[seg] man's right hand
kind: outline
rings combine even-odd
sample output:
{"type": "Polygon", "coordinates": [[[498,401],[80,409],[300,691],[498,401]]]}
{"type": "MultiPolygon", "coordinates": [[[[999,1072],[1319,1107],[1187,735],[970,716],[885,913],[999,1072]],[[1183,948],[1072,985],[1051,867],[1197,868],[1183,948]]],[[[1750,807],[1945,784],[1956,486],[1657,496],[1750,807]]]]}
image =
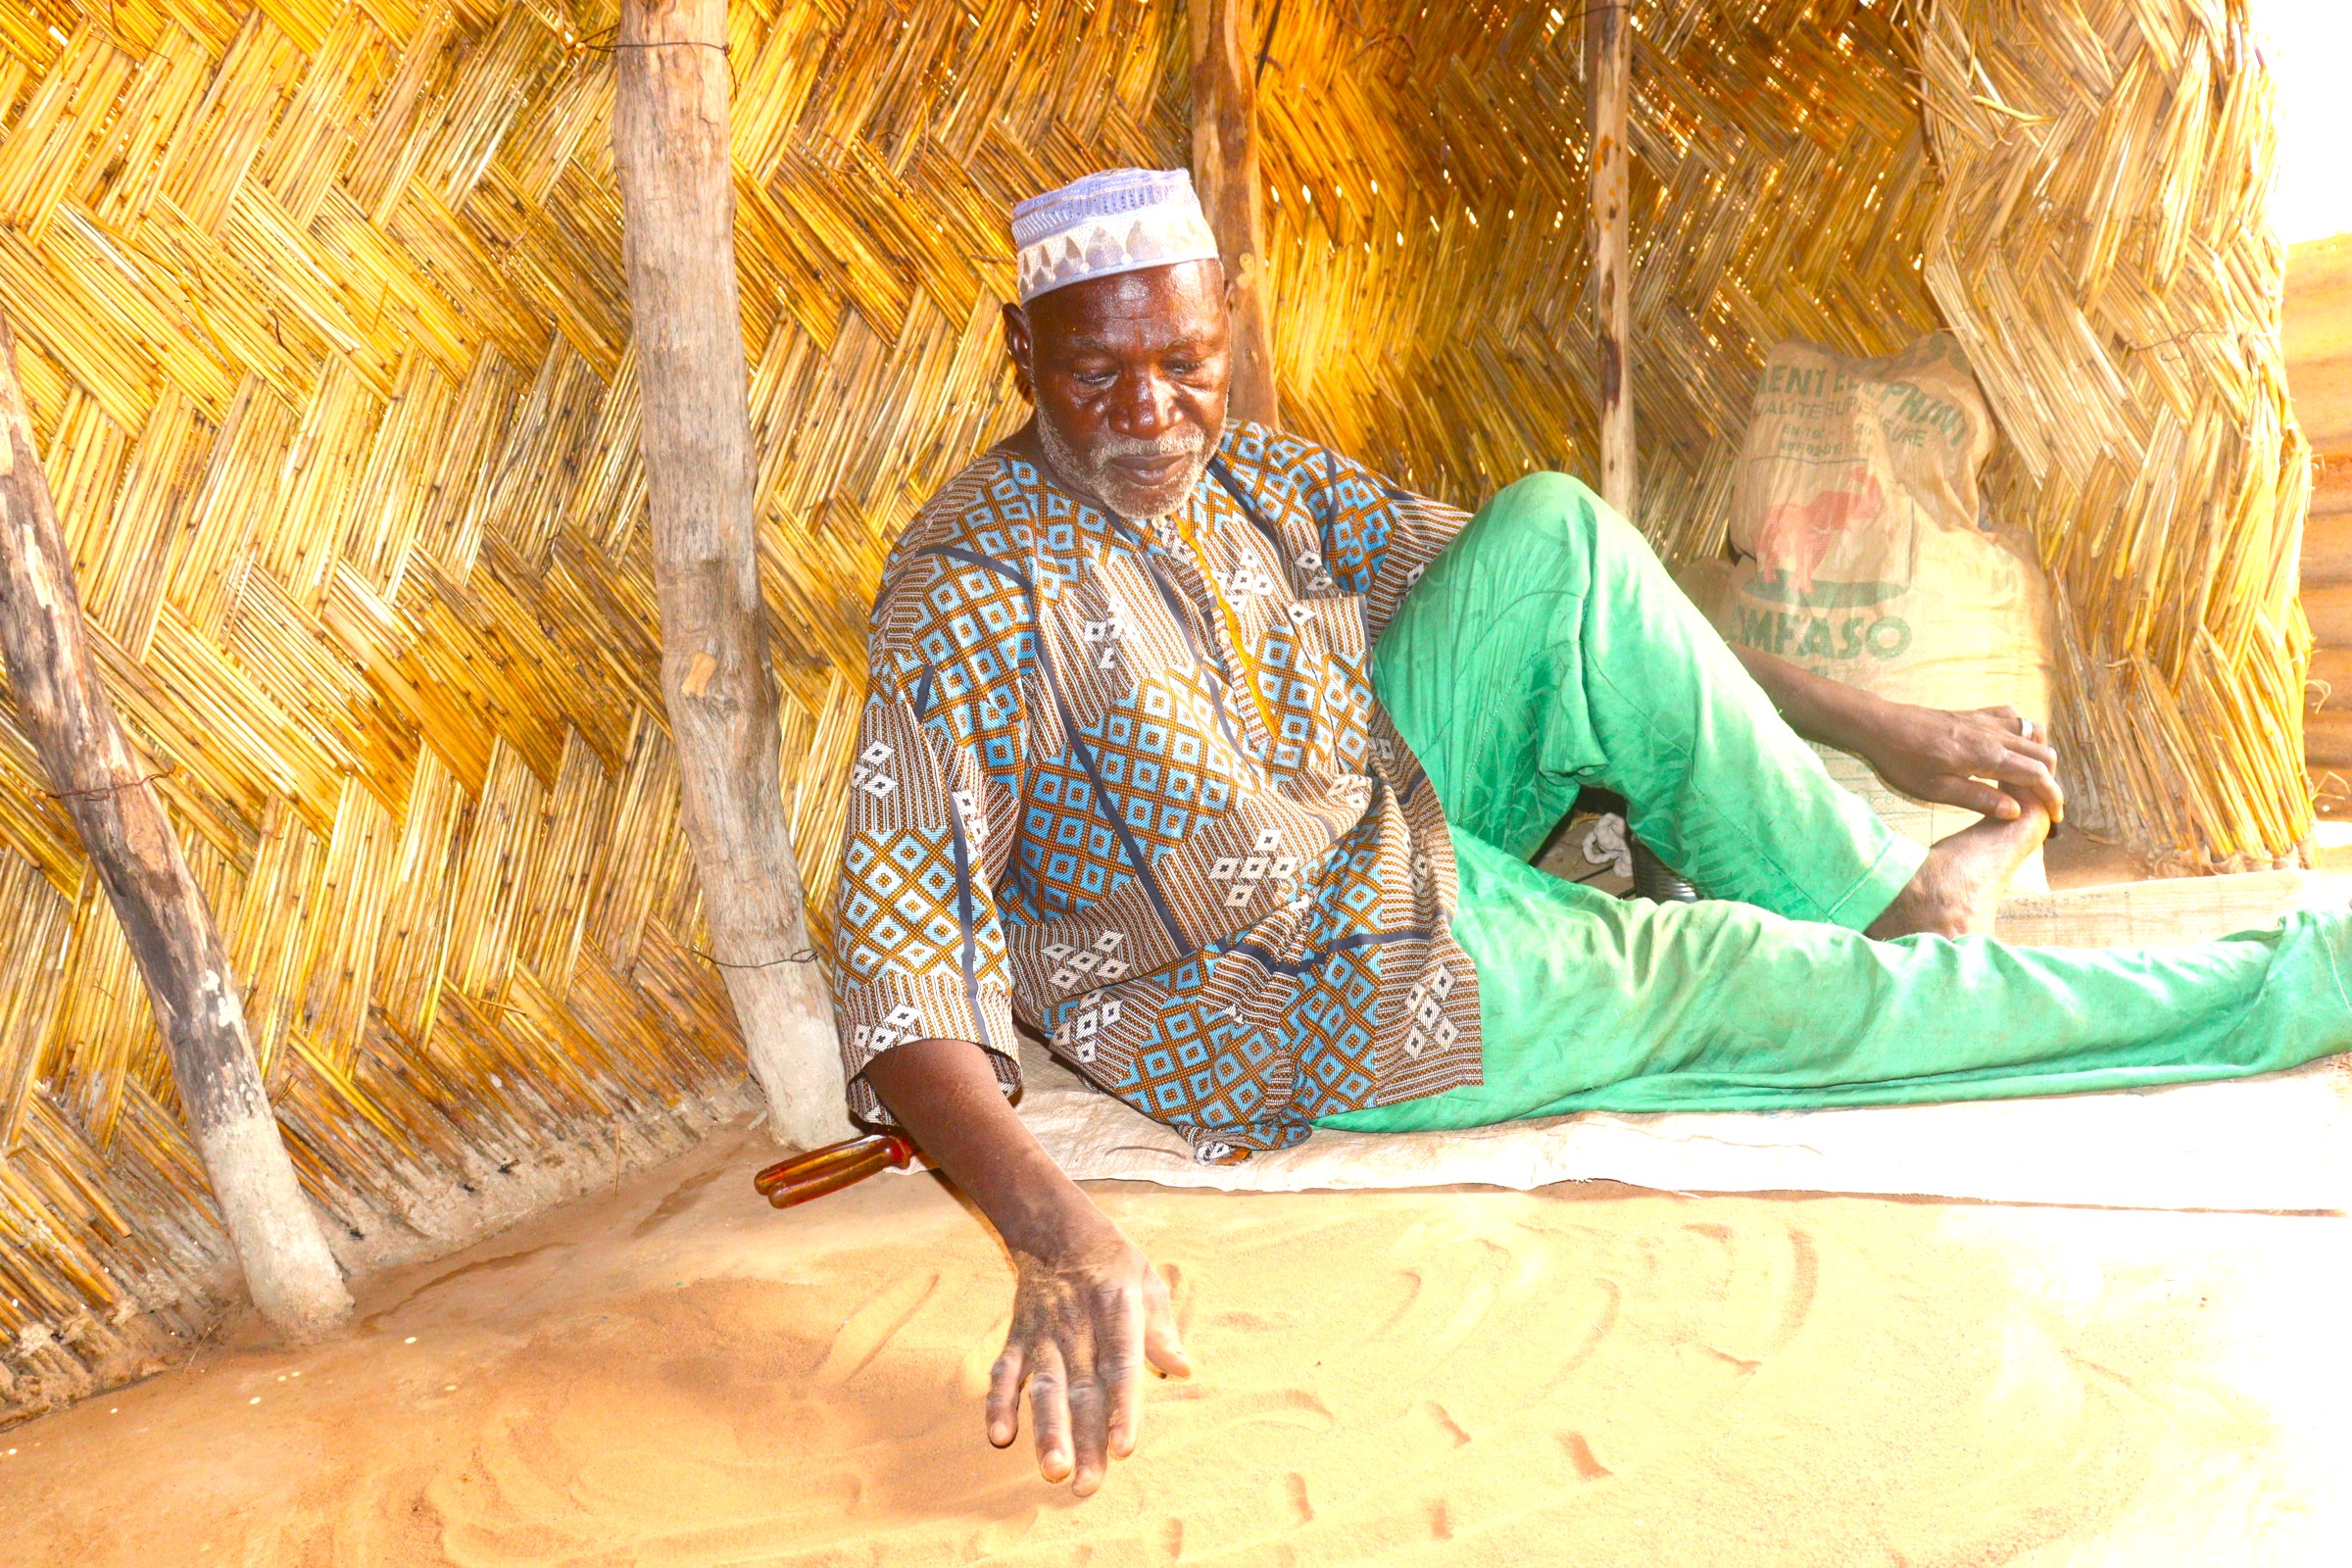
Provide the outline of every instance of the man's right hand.
{"type": "Polygon", "coordinates": [[[1146,1366],[1172,1377],[1189,1376],[1190,1364],[1179,1343],[1166,1285],[1147,1258],[1056,1165],[1005,1101],[982,1047],[962,1040],[927,1039],[901,1044],[872,1059],[864,1073],[869,1084],[922,1149],[981,1208],[1004,1242],[1015,1268],[1014,1302],[1006,1344],[994,1368],[986,1404],[986,1435],[1000,1448],[1018,1437],[1018,1402],[1026,1386],[1040,1472],[1051,1483],[1070,1479],[1081,1496],[1100,1488],[1110,1457],[1125,1457],[1135,1448],[1146,1366]]]}
{"type": "Polygon", "coordinates": [[[1191,1367],[1178,1338],[1166,1285],[1139,1249],[1100,1216],[1087,1235],[1042,1254],[1013,1250],[1016,1275],[1013,1309],[1005,1346],[992,1371],[986,1408],[988,1441],[1002,1448],[1018,1435],[1020,1395],[1026,1384],[1039,1470],[1049,1483],[1071,1479],[1076,1495],[1089,1495],[1100,1487],[1110,1457],[1126,1458],[1135,1448],[1146,1365],[1169,1377],[1189,1377],[1191,1367]]]}

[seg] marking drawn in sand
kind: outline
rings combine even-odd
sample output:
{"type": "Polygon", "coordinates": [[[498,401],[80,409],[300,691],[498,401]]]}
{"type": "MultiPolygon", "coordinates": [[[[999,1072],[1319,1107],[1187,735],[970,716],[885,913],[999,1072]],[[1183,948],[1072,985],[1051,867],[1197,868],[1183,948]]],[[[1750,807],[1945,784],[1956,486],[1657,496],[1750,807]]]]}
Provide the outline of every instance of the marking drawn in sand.
{"type": "Polygon", "coordinates": [[[546,1253],[567,1250],[566,1244],[550,1243],[473,1260],[431,1276],[389,1303],[361,1317],[356,1326],[361,1333],[377,1332],[382,1321],[420,1296],[449,1285],[461,1279],[511,1270],[546,1253]]]}
{"type": "Polygon", "coordinates": [[[838,1386],[858,1375],[879,1355],[926,1303],[940,1284],[940,1273],[905,1274],[874,1295],[843,1323],[827,1355],[814,1374],[817,1382],[838,1386]]]}
{"type": "Polygon", "coordinates": [[[1612,1472],[1600,1464],[1593,1454],[1589,1443],[1581,1433],[1567,1432],[1556,1435],[1579,1476],[1588,1481],[1608,1477],[1612,1472]]]}
{"type": "Polygon", "coordinates": [[[1801,1330],[1811,1310],[1819,1285],[1819,1256],[1811,1237],[1803,1230],[1791,1227],[1786,1233],[1790,1254],[1791,1276],[1784,1300],[1781,1320],[1771,1338],[1769,1349],[1781,1349],[1801,1330]]]}
{"type": "Polygon", "coordinates": [[[1472,1440],[1470,1434],[1454,1421],[1444,1405],[1435,1400],[1425,1402],[1423,1408],[1446,1435],[1458,1446],[1467,1446],[1472,1440]]]}

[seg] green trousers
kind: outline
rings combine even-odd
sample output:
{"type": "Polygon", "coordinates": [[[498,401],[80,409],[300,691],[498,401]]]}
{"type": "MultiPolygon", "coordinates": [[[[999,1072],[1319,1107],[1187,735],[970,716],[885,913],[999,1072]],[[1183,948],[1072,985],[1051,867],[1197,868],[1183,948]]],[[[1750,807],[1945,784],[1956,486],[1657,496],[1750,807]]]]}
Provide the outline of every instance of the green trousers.
{"type": "Polygon", "coordinates": [[[1924,852],[1895,835],[1828,775],[1632,528],[1575,480],[1541,473],[1496,495],[1414,589],[1375,653],[1375,687],[1435,784],[1452,831],[1461,893],[1453,930],[1479,971],[1484,1083],[1321,1120],[1319,1125],[1376,1131],[1457,1128],[1575,1110],[1767,1109],[2020,1097],[2247,1076],[2352,1048],[2345,912],[2296,912],[2275,929],[2152,951],[2021,949],[1984,937],[1871,940],[1859,934],[1914,874],[1924,852]],[[1619,900],[1539,871],[1525,862],[1587,783],[1624,795],[1634,830],[1711,896],[1694,906],[1619,900]]]}

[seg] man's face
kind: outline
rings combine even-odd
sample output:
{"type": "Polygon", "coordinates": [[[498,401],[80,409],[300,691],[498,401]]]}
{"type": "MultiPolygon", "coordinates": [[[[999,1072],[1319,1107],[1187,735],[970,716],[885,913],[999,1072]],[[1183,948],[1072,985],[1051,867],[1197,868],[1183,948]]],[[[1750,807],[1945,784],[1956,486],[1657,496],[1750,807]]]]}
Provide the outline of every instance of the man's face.
{"type": "Polygon", "coordinates": [[[1172,511],[1196,487],[1223,430],[1229,375],[1229,328],[1219,265],[1207,260],[1152,269],[1074,283],[1004,311],[1007,346],[1035,402],[1039,440],[1059,474],[1126,518],[1158,517],[1172,511]]]}

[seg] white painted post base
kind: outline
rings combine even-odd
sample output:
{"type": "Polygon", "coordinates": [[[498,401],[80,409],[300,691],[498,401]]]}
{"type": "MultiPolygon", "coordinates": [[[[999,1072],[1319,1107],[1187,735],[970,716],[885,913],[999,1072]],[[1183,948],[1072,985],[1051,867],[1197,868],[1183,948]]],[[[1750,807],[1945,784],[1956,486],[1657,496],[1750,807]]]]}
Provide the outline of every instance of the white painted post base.
{"type": "Polygon", "coordinates": [[[197,1131],[197,1142],[216,1200],[241,1265],[254,1305],[270,1327],[290,1343],[309,1343],[319,1338],[349,1316],[353,1304],[335,1261],[324,1243],[319,1223],[296,1178],[276,1122],[265,1105],[197,1131]]]}
{"type": "Polygon", "coordinates": [[[824,985],[808,964],[788,963],[764,968],[729,968],[722,971],[744,1032],[749,1062],[766,1100],[771,1135],[782,1145],[805,1151],[856,1136],[846,1111],[846,1096],[833,1013],[824,985]]]}

